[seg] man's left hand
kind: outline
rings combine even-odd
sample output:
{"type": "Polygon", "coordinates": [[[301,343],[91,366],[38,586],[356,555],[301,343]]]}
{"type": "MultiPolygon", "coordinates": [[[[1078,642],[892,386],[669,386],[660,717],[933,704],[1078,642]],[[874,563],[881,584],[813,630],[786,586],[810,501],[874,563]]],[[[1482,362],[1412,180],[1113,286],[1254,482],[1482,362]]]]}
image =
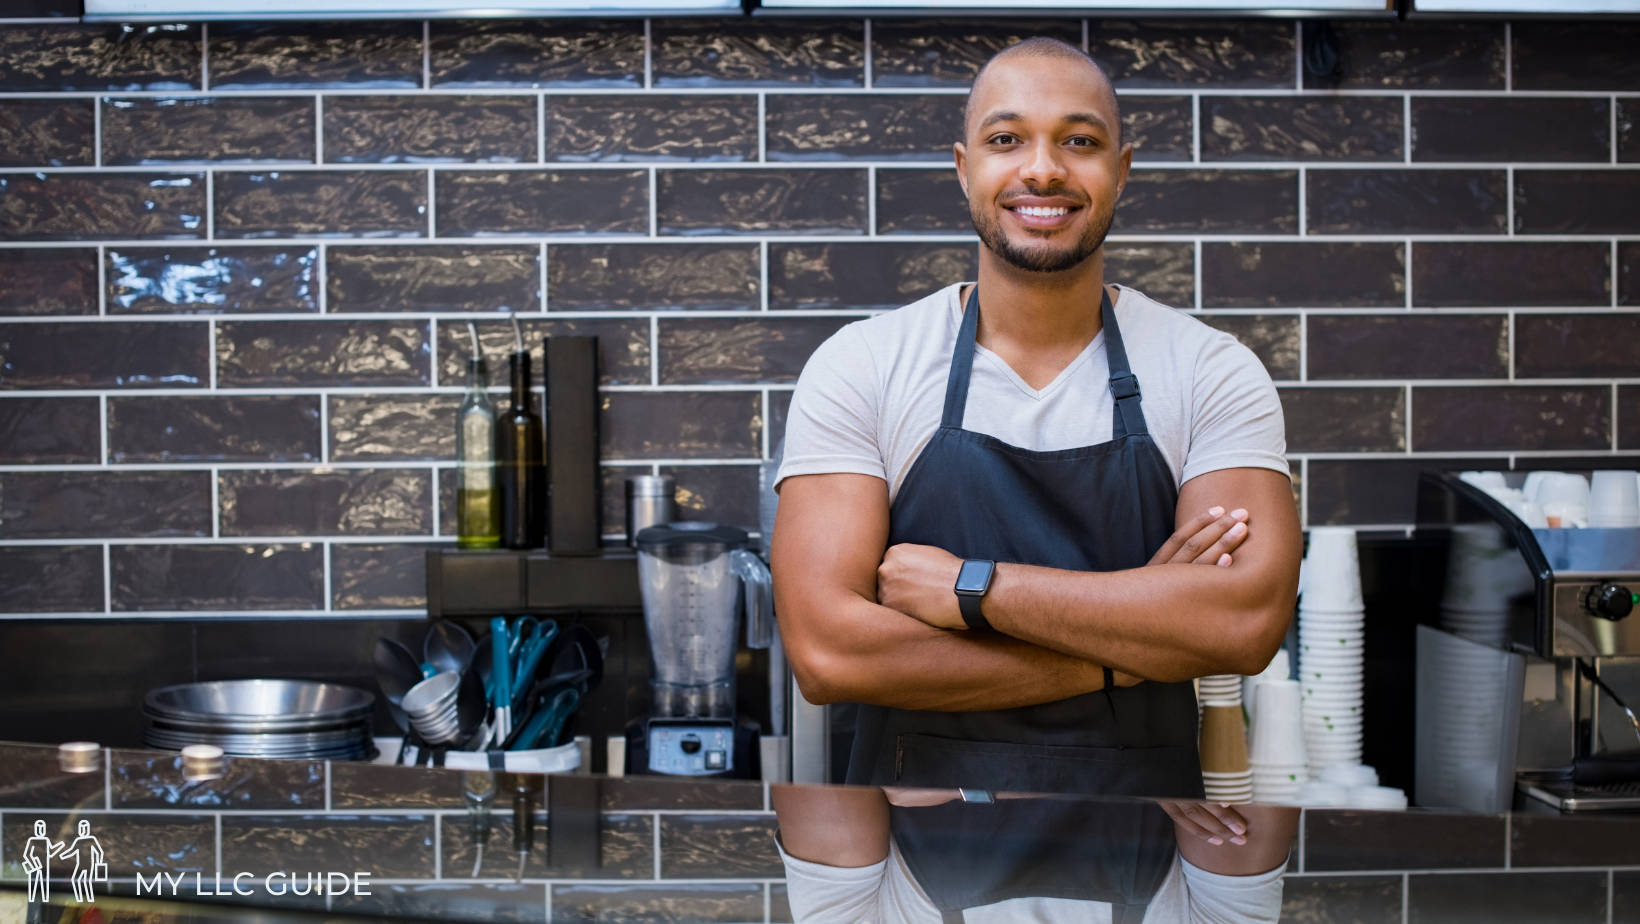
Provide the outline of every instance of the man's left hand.
{"type": "Polygon", "coordinates": [[[917,619],[935,628],[954,629],[966,628],[955,592],[955,586],[963,561],[939,547],[901,543],[888,548],[877,572],[877,597],[879,603],[917,619]]]}

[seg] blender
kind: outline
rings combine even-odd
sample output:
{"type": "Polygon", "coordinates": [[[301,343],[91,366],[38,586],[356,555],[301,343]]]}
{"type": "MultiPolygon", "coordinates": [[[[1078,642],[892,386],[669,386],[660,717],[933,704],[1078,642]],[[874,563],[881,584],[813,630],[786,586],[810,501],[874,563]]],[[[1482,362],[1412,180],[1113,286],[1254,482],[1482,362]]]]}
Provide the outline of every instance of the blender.
{"type": "Polygon", "coordinates": [[[650,656],[651,696],[650,715],[628,728],[627,771],[690,776],[758,777],[757,723],[736,716],[735,678],[740,612],[745,615],[745,642],[748,648],[769,648],[773,637],[772,585],[769,571],[760,558],[746,548],[748,536],[744,530],[710,523],[679,522],[642,529],[635,538],[639,578],[650,656]]]}

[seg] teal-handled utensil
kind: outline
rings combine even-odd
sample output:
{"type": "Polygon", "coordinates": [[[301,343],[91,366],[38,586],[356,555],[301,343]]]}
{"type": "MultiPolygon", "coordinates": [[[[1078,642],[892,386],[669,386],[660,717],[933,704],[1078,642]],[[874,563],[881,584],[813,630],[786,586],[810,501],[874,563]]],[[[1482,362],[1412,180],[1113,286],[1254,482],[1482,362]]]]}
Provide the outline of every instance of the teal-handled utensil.
{"type": "Polygon", "coordinates": [[[570,716],[579,707],[580,693],[575,687],[565,686],[542,696],[542,703],[529,723],[521,730],[512,743],[510,750],[529,750],[539,747],[555,747],[570,716]]]}
{"type": "Polygon", "coordinates": [[[490,623],[492,651],[491,673],[496,725],[494,739],[497,748],[506,741],[510,732],[510,717],[512,698],[511,661],[509,653],[510,633],[506,618],[493,616],[490,623]]]}
{"type": "Polygon", "coordinates": [[[535,636],[528,641],[522,649],[520,661],[514,675],[514,681],[512,707],[516,710],[527,696],[533,684],[535,675],[545,654],[551,647],[558,634],[558,624],[550,619],[541,623],[535,636]]]}

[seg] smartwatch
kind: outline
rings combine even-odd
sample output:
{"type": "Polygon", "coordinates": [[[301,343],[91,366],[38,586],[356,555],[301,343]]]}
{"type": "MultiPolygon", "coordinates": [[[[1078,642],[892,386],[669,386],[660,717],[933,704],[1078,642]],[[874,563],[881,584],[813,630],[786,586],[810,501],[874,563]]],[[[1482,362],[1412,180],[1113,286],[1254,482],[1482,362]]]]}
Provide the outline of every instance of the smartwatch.
{"type": "Polygon", "coordinates": [[[954,589],[958,599],[961,615],[970,630],[988,630],[992,628],[981,613],[982,599],[988,591],[994,575],[995,562],[991,560],[970,559],[963,561],[954,589]]]}

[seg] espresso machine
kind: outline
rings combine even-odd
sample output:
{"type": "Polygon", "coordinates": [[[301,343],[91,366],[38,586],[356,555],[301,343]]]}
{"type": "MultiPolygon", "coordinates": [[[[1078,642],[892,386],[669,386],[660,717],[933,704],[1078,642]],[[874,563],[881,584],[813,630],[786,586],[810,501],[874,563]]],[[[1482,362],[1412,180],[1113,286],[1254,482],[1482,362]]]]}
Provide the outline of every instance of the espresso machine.
{"type": "MultiPolygon", "coordinates": [[[[1433,570],[1432,586],[1419,588],[1416,664],[1415,801],[1418,805],[1487,811],[1603,812],[1640,811],[1640,615],[1640,528],[1531,528],[1492,492],[1449,472],[1425,472],[1419,480],[1417,507],[1418,539],[1446,564],[1433,570]]],[[[1505,488],[1523,489],[1527,472],[1502,473],[1505,488]]]]}
{"type": "Polygon", "coordinates": [[[744,641],[747,649],[769,649],[774,637],[772,586],[768,567],[747,547],[749,534],[740,529],[708,523],[679,522],[642,529],[635,537],[639,580],[650,659],[651,714],[630,723],[626,735],[626,773],[758,778],[760,774],[759,724],[736,713],[736,662],[741,635],[737,630],[744,612],[744,641]]]}

